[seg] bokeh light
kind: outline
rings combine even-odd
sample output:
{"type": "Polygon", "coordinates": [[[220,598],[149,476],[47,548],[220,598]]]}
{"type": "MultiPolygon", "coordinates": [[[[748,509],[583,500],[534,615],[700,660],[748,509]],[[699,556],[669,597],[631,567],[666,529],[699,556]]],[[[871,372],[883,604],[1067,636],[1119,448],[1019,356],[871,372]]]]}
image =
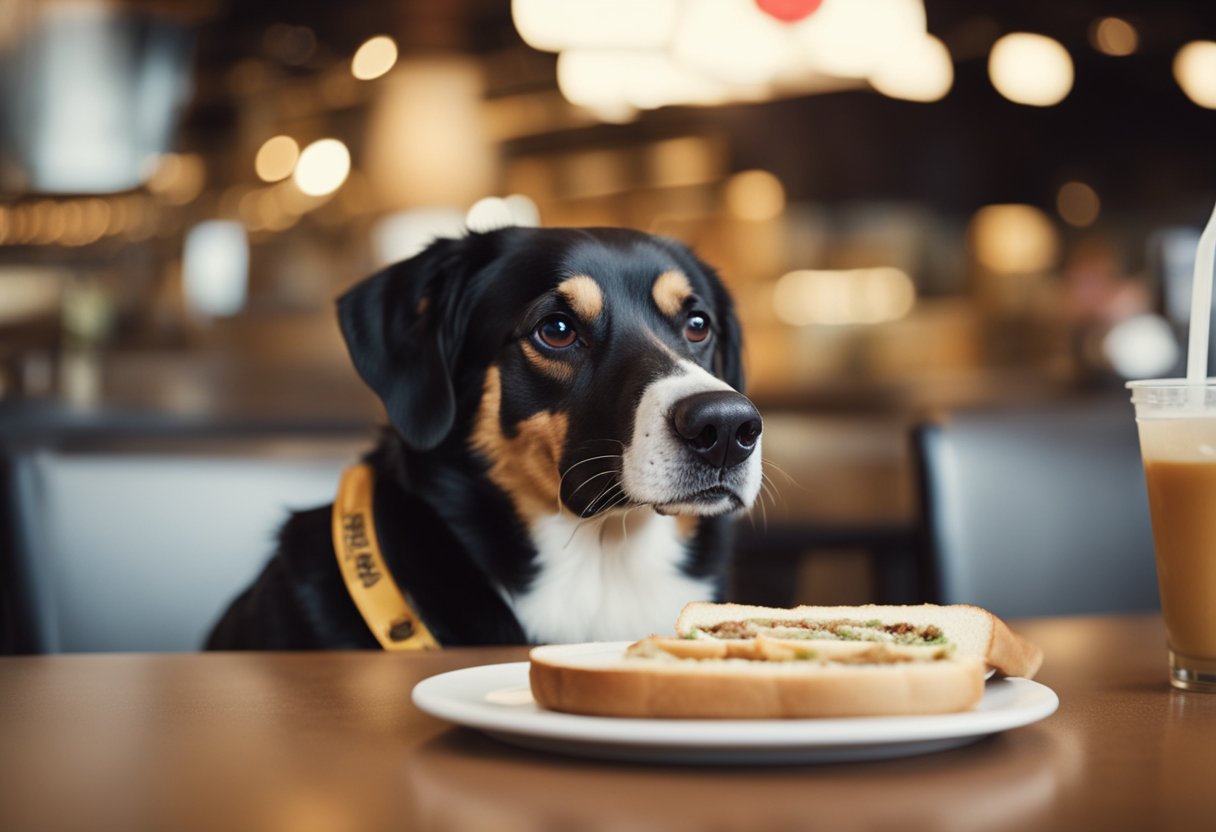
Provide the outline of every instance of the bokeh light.
{"type": "Polygon", "coordinates": [[[1048,216],[1041,210],[1031,205],[1019,204],[996,204],[983,207],[972,217],[969,232],[973,253],[980,264],[993,272],[1011,274],[1045,272],[1055,264],[1059,251],[1058,232],[1048,216]]]}
{"type": "Polygon", "coordinates": [[[947,47],[937,38],[927,35],[892,52],[869,77],[870,84],[879,92],[893,98],[924,102],[940,101],[950,90],[954,79],[953,63],[947,47]]]}
{"type": "Polygon", "coordinates": [[[285,179],[291,175],[299,158],[300,152],[297,142],[289,136],[277,135],[264,142],[257,152],[255,159],[255,170],[258,177],[265,182],[275,182],[285,179]]]}
{"type": "Polygon", "coordinates": [[[477,232],[486,232],[515,225],[513,214],[510,206],[503,198],[491,196],[477,201],[468,211],[465,218],[465,224],[470,231],[477,232]]]}
{"type": "Polygon", "coordinates": [[[1046,36],[1028,33],[1013,33],[1000,38],[993,46],[989,56],[989,73],[992,84],[1001,95],[1013,102],[1030,106],[1052,106],[1063,100],[1071,90],[1074,78],[1073,63],[1067,50],[1058,42],[1046,36]]]}
{"type": "Polygon", "coordinates": [[[314,142],[306,147],[301,153],[294,172],[294,181],[302,192],[310,196],[323,196],[334,192],[344,183],[350,171],[351,161],[349,151],[341,141],[331,138],[325,138],[314,142]]]}
{"type": "Polygon", "coordinates": [[[1098,195],[1091,186],[1079,181],[1070,181],[1061,186],[1057,194],[1057,210],[1061,218],[1067,223],[1076,227],[1087,227],[1093,224],[1099,216],[1101,204],[1098,195]]]}
{"type": "Polygon", "coordinates": [[[1095,21],[1090,30],[1090,42],[1098,51],[1109,56],[1122,57],[1134,54],[1138,48],[1139,42],[1139,35],[1136,29],[1126,20],[1115,17],[1106,17],[1095,21]]]}
{"type": "Polygon", "coordinates": [[[1113,326],[1102,341],[1102,352],[1111,365],[1122,377],[1130,379],[1155,378],[1172,371],[1181,355],[1179,342],[1173,329],[1165,319],[1155,314],[1145,313],[1130,317],[1113,326]]]}
{"type": "Polygon", "coordinates": [[[909,314],[915,304],[916,296],[915,286],[910,276],[894,266],[862,269],[842,270],[798,270],[785,274],[775,283],[772,308],[779,319],[792,326],[822,325],[838,326],[882,323],[898,320],[909,314]]]}
{"type": "Polygon", "coordinates": [[[775,175],[765,170],[755,169],[734,174],[727,182],[724,193],[725,204],[730,214],[736,218],[747,221],[763,221],[775,218],[784,211],[786,202],[784,187],[775,175]]]}
{"type": "Polygon", "coordinates": [[[1182,47],[1175,56],[1173,67],[1175,79],[1183,91],[1192,102],[1204,108],[1216,109],[1216,42],[1208,41],[1193,41],[1182,47]]]}
{"type": "Polygon", "coordinates": [[[351,73],[354,77],[360,80],[370,80],[383,76],[395,65],[398,55],[398,49],[394,40],[390,36],[379,35],[364,42],[356,52],[352,60],[351,73]]]}

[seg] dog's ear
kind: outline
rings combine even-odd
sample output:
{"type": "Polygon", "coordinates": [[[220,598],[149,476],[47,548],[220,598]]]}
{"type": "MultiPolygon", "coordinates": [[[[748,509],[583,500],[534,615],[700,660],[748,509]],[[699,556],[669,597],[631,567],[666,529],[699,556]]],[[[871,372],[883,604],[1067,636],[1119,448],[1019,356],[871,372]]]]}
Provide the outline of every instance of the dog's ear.
{"type": "Polygon", "coordinates": [[[451,430],[457,412],[452,372],[463,331],[445,312],[467,277],[468,265],[460,255],[465,240],[442,239],[409,260],[391,266],[354,286],[338,299],[337,310],[341,330],[356,371],[382,400],[393,426],[411,448],[424,451],[437,447],[451,430]]]}

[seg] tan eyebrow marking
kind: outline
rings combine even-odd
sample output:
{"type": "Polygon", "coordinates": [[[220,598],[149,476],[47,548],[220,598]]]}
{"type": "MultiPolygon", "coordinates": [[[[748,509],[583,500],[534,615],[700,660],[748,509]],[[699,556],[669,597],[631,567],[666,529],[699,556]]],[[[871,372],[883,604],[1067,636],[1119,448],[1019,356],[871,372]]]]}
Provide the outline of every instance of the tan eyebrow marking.
{"type": "Polygon", "coordinates": [[[598,283],[592,278],[586,275],[575,275],[564,280],[558,285],[557,291],[579,317],[587,321],[593,321],[599,317],[603,310],[604,304],[604,296],[598,283]]]}
{"type": "Polygon", "coordinates": [[[678,270],[673,269],[664,272],[658,276],[652,288],[652,295],[657,306],[667,317],[674,317],[682,308],[686,299],[692,294],[692,288],[685,274],[678,270]]]}

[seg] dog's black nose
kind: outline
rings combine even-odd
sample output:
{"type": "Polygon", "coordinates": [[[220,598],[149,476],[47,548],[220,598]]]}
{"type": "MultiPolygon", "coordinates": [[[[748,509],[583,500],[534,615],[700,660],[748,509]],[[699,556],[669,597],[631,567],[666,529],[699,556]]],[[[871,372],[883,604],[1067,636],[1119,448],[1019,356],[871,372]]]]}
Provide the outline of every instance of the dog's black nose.
{"type": "Polygon", "coordinates": [[[676,431],[689,447],[713,467],[720,468],[735,466],[748,458],[755,448],[762,429],[762,418],[754,405],[746,396],[734,391],[709,391],[691,395],[679,401],[672,410],[672,420],[676,431]]]}

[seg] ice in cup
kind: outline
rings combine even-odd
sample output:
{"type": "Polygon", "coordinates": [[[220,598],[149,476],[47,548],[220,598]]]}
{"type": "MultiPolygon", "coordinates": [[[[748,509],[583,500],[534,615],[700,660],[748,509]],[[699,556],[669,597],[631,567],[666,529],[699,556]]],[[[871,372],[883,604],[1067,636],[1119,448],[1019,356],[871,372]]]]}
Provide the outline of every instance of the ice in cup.
{"type": "Polygon", "coordinates": [[[1168,641],[1171,684],[1182,689],[1216,692],[1216,380],[1211,379],[1195,384],[1180,379],[1129,382],[1136,417],[1152,522],[1159,588],[1168,641]]]}

